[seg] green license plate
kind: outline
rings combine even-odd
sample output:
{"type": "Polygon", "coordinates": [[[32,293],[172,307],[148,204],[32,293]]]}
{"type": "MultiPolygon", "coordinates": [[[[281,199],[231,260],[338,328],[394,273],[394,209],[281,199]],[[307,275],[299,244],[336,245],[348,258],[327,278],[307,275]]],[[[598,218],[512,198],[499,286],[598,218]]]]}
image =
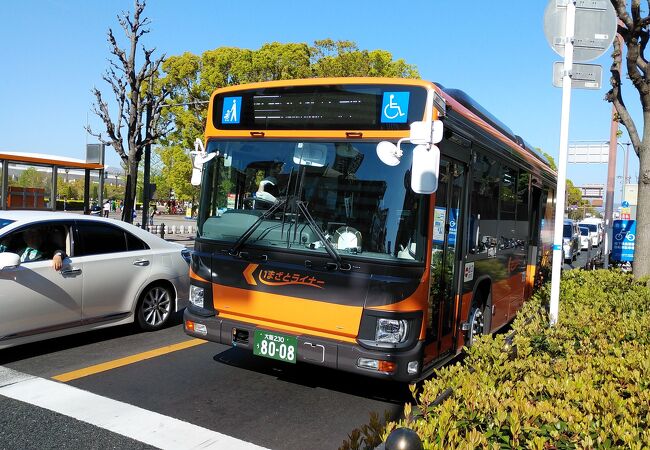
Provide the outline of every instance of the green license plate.
{"type": "Polygon", "coordinates": [[[297,341],[297,337],[280,334],[273,332],[256,330],[254,334],[254,342],[253,351],[254,355],[262,356],[273,359],[292,363],[296,363],[297,341]]]}

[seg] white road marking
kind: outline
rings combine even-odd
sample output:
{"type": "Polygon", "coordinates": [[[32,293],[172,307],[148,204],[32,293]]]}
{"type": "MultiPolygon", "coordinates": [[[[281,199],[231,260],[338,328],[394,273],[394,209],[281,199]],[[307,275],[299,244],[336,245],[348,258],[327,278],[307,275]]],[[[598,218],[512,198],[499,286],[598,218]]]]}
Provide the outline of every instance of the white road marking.
{"type": "Polygon", "coordinates": [[[104,397],[61,383],[29,375],[0,366],[0,396],[4,396],[56,412],[162,449],[204,449],[263,450],[264,448],[193,424],[104,397]]]}

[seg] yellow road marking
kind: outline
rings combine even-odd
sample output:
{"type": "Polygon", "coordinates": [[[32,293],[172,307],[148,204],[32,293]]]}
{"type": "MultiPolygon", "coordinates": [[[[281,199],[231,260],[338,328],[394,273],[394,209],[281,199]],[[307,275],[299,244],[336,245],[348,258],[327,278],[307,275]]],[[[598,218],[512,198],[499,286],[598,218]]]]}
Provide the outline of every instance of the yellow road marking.
{"type": "Polygon", "coordinates": [[[84,368],[54,376],[52,379],[63,382],[66,382],[106,371],[169,353],[192,347],[209,342],[201,339],[194,339],[155,349],[130,356],[98,364],[84,368]]]}

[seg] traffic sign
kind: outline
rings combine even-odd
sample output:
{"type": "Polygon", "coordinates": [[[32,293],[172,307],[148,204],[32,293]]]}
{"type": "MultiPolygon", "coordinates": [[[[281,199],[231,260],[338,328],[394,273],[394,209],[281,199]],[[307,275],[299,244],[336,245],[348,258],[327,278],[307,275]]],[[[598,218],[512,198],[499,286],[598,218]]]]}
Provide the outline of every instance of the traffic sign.
{"type": "Polygon", "coordinates": [[[623,209],[624,208],[628,208],[630,206],[629,202],[624,200],[621,205],[623,209]]]}
{"type": "MultiPolygon", "coordinates": [[[[608,49],[612,43],[617,31],[617,19],[615,10],[610,0],[576,0],[575,27],[575,34],[573,44],[573,60],[579,62],[585,62],[593,60],[603,55],[608,49]]],[[[550,0],[546,8],[544,18],[544,30],[546,38],[549,44],[559,56],[564,56],[565,48],[567,3],[573,0],[550,0]]]]}
{"type": "Polygon", "coordinates": [[[613,233],[612,260],[625,262],[634,260],[634,254],[636,231],[636,221],[632,220],[614,220],[613,225],[613,233]]]}
{"type": "MultiPolygon", "coordinates": [[[[602,66],[591,64],[578,64],[574,63],[571,73],[571,80],[572,88],[587,89],[600,89],[602,86],[602,75],[603,71],[602,66]]],[[[562,87],[562,81],[564,73],[564,62],[554,62],[553,69],[553,86],[558,87],[562,87]]]]}

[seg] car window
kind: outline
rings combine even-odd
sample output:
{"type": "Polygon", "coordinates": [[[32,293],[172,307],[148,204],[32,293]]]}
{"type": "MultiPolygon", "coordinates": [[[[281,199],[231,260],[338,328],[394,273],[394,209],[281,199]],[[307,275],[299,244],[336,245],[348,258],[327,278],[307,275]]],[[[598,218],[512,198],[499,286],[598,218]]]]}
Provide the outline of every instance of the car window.
{"type": "Polygon", "coordinates": [[[102,223],[81,222],[77,222],[77,228],[79,235],[79,243],[75,247],[74,256],[82,256],[122,252],[127,251],[127,241],[124,230],[114,226],[102,223]]]}
{"type": "Polygon", "coordinates": [[[566,224],[565,224],[563,228],[563,237],[569,238],[572,237],[572,228],[570,225],[566,224]]]}
{"type": "Polygon", "coordinates": [[[125,232],[127,239],[127,247],[129,251],[146,250],[150,248],[146,243],[137,237],[125,230],[125,232]]]}
{"type": "Polygon", "coordinates": [[[150,249],[145,242],[123,229],[109,224],[90,222],[78,222],[77,229],[79,234],[80,242],[75,248],[75,256],[84,256],[150,249]]]}
{"type": "Polygon", "coordinates": [[[56,251],[61,251],[67,254],[68,226],[61,223],[41,223],[21,228],[10,233],[0,239],[0,252],[11,252],[19,255],[23,263],[46,260],[51,259],[56,251]]]}

